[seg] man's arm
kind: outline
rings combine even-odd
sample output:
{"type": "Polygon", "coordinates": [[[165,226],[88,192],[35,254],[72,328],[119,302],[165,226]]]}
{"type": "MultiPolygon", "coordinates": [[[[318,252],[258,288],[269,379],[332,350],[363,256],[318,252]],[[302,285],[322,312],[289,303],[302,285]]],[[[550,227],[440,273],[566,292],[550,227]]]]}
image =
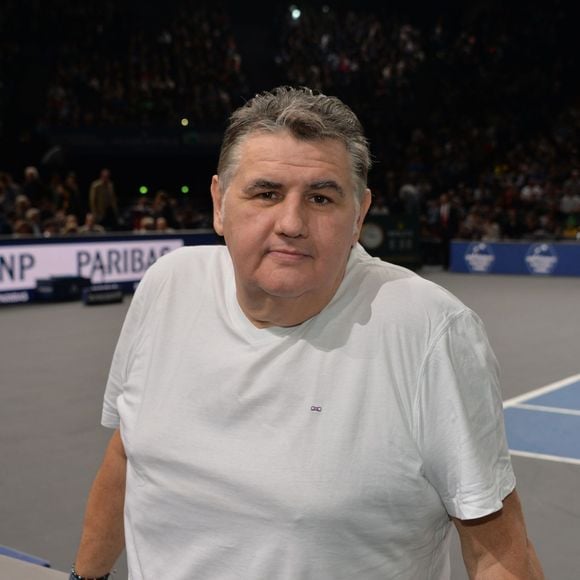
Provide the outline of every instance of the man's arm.
{"type": "Polygon", "coordinates": [[[502,510],[482,518],[471,520],[452,519],[459,533],[464,562],[471,580],[544,580],[543,572],[533,546],[528,538],[520,502],[516,490],[504,499],[502,510]]]}
{"type": "Polygon", "coordinates": [[[124,525],[123,521],[126,469],[126,457],[123,444],[118,430],[116,430],[110,441],[101,466],[94,481],[89,495],[80,545],[75,562],[75,570],[79,575],[89,577],[99,577],[110,572],[124,547],[124,525]]]}

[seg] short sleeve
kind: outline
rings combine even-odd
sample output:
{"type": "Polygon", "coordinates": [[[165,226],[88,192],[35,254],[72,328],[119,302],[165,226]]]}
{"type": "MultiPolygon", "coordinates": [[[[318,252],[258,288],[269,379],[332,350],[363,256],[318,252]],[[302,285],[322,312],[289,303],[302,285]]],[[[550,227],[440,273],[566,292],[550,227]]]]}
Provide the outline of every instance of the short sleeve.
{"type": "Polygon", "coordinates": [[[497,360],[490,346],[481,320],[472,311],[465,309],[451,317],[433,342],[427,354],[420,373],[415,410],[415,435],[423,461],[425,476],[438,492],[449,514],[460,519],[471,519],[485,516],[502,508],[502,500],[515,488],[515,479],[507,446],[497,360]]]}
{"type": "Polygon", "coordinates": [[[146,291],[145,290],[147,273],[137,288],[123,324],[113,356],[105,391],[101,420],[101,424],[106,427],[115,429],[120,426],[120,419],[117,407],[117,400],[122,393],[130,365],[133,347],[138,337],[143,320],[144,303],[146,291]]]}

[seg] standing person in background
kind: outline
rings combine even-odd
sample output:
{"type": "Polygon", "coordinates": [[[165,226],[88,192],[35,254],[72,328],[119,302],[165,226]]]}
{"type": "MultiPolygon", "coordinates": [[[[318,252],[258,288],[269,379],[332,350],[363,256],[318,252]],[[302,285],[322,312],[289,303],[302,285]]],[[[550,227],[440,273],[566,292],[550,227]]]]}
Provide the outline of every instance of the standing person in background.
{"type": "Polygon", "coordinates": [[[438,229],[441,242],[441,259],[443,267],[447,270],[450,266],[451,248],[451,242],[457,235],[459,230],[460,222],[459,210],[454,203],[452,191],[441,195],[439,200],[438,221],[438,229]]]}
{"type": "Polygon", "coordinates": [[[105,168],[101,170],[99,178],[91,183],[89,194],[89,208],[94,217],[96,222],[109,230],[114,229],[118,226],[118,211],[117,200],[114,185],[111,179],[111,175],[109,170],[105,168]]]}
{"type": "Polygon", "coordinates": [[[459,533],[464,559],[471,579],[538,580],[544,576],[527,534],[505,438],[497,364],[479,318],[453,295],[407,270],[370,257],[357,242],[372,196],[366,185],[371,153],[357,117],[341,100],[303,89],[283,87],[256,96],[232,115],[211,186],[215,228],[227,245],[184,248],[166,255],[148,270],[134,297],[116,349],[105,394],[102,424],[115,430],[90,494],[81,542],[71,578],[106,578],[125,545],[131,578],[186,580],[449,580],[449,538],[453,524],[459,533]]]}
{"type": "Polygon", "coordinates": [[[27,166],[24,171],[24,183],[22,187],[22,193],[26,195],[30,201],[31,205],[37,208],[44,213],[46,212],[51,213],[54,209],[53,204],[54,200],[52,191],[45,185],[40,176],[38,169],[33,166],[27,166]]]}
{"type": "Polygon", "coordinates": [[[174,198],[170,197],[165,190],[159,190],[156,194],[152,206],[152,214],[155,219],[164,218],[166,227],[173,228],[177,225],[174,210],[175,201],[174,198]]]}
{"type": "Polygon", "coordinates": [[[66,192],[66,196],[67,212],[76,215],[78,221],[80,222],[83,216],[83,205],[81,201],[80,189],[78,183],[76,173],[70,170],[67,174],[63,184],[64,191],[66,192]]]}
{"type": "Polygon", "coordinates": [[[11,174],[4,172],[0,172],[0,205],[6,213],[12,210],[17,196],[21,193],[21,189],[13,180],[11,174]]]}

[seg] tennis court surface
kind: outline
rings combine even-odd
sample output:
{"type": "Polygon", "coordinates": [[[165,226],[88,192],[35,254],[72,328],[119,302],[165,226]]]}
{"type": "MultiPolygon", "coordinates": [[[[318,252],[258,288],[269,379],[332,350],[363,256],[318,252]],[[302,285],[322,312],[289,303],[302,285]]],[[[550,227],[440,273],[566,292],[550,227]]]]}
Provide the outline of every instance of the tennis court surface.
{"type": "MultiPolygon", "coordinates": [[[[111,432],[98,426],[104,386],[115,342],[130,300],[123,303],[88,308],[79,303],[15,306],[0,309],[0,438],[3,456],[0,465],[0,543],[50,561],[55,570],[69,570],[77,547],[87,493],[111,432]]],[[[580,559],[580,278],[564,278],[469,275],[434,272],[424,275],[452,291],[482,317],[501,366],[508,438],[529,531],[549,580],[578,580],[580,559]]],[[[452,580],[466,580],[456,541],[452,553],[452,580]]],[[[116,579],[126,578],[126,566],[122,559],[116,579]]],[[[15,580],[6,576],[0,567],[0,580],[15,580]]]]}

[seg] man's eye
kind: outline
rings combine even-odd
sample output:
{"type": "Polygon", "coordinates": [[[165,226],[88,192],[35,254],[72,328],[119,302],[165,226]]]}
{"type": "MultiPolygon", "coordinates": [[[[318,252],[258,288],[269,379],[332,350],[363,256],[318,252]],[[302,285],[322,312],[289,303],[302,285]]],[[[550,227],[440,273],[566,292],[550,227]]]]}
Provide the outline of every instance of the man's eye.
{"type": "Polygon", "coordinates": [[[323,205],[331,203],[331,199],[323,195],[315,195],[311,197],[311,199],[315,204],[319,205],[323,205]]]}
{"type": "Polygon", "coordinates": [[[263,191],[265,192],[260,192],[257,196],[258,198],[266,200],[271,200],[275,198],[276,194],[275,192],[271,191],[263,191]]]}

